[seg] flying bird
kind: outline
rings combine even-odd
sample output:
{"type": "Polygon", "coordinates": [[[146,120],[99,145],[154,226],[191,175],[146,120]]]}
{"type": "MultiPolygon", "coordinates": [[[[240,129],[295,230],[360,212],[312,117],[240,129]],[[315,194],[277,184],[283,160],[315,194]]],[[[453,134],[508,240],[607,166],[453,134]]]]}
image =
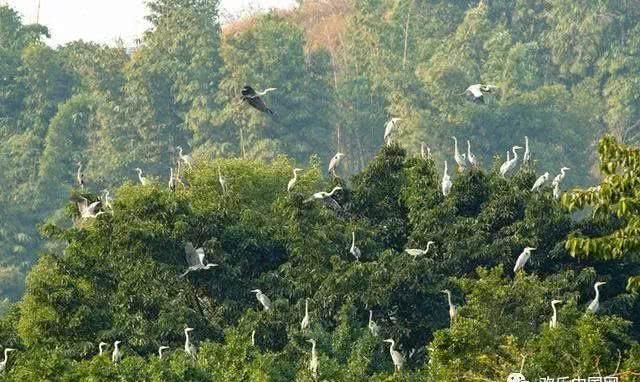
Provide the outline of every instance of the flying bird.
{"type": "Polygon", "coordinates": [[[303,169],[298,168],[294,168],[293,171],[293,178],[289,180],[287,187],[287,192],[291,192],[291,191],[297,182],[297,173],[301,171],[303,171],[303,169]]]}
{"type": "Polygon", "coordinates": [[[255,289],[250,291],[253,293],[256,293],[256,297],[259,302],[260,302],[264,309],[266,311],[270,310],[272,306],[272,304],[269,298],[259,289],[255,289]]]}
{"type": "Polygon", "coordinates": [[[537,248],[529,247],[525,247],[523,251],[519,256],[516,261],[516,263],[514,267],[514,273],[515,273],[519,270],[523,270],[525,265],[529,259],[531,255],[531,252],[537,248]]]}
{"type": "Polygon", "coordinates": [[[277,90],[277,88],[276,88],[270,87],[272,88],[267,88],[262,91],[259,91],[255,93],[259,96],[263,96],[269,93],[270,92],[277,90]]]}
{"type": "Polygon", "coordinates": [[[445,161],[444,164],[444,172],[442,180],[442,192],[445,197],[449,194],[450,191],[452,186],[452,182],[449,175],[447,173],[447,161],[445,161]]]}
{"type": "Polygon", "coordinates": [[[341,206],[333,199],[333,195],[338,191],[342,190],[342,187],[337,186],[332,189],[333,190],[329,193],[323,191],[314,193],[314,194],[302,203],[309,203],[315,200],[321,200],[325,202],[329,206],[335,210],[340,210],[341,206]]]}
{"type": "Polygon", "coordinates": [[[94,219],[101,215],[105,213],[104,211],[96,212],[96,210],[102,202],[98,200],[89,204],[88,199],[84,198],[85,197],[80,197],[80,201],[76,203],[81,217],[83,219],[87,219],[91,218],[94,219]]]}
{"type": "Polygon", "coordinates": [[[538,178],[537,179],[534,183],[531,189],[532,192],[537,191],[538,191],[543,184],[547,181],[550,175],[549,172],[546,172],[538,178]]]}
{"type": "Polygon", "coordinates": [[[596,282],[594,285],[595,294],[595,298],[590,303],[587,308],[587,312],[596,314],[599,309],[600,305],[599,301],[600,297],[599,287],[602,285],[606,284],[606,282],[596,282]]]}
{"type": "Polygon", "coordinates": [[[328,168],[328,173],[333,174],[331,175],[336,176],[335,170],[341,161],[343,156],[346,154],[338,152],[335,155],[330,161],[328,168]]]}
{"type": "Polygon", "coordinates": [[[209,263],[205,265],[204,261],[205,253],[203,248],[197,248],[196,250],[191,242],[187,242],[185,245],[185,258],[188,264],[188,269],[179,277],[184,277],[189,273],[194,271],[205,270],[218,266],[218,264],[209,263]]]}
{"type": "Polygon", "coordinates": [[[405,249],[405,252],[414,257],[415,260],[419,256],[426,255],[429,251],[431,246],[435,244],[435,242],[433,241],[428,241],[426,248],[427,249],[421,250],[423,249],[405,249]]]}
{"type": "Polygon", "coordinates": [[[265,95],[267,91],[265,90],[264,94],[257,94],[251,86],[245,85],[241,92],[242,96],[242,100],[248,103],[252,107],[262,112],[267,113],[271,115],[275,115],[273,111],[267,107],[263,100],[260,97],[260,95],[265,95]]]}

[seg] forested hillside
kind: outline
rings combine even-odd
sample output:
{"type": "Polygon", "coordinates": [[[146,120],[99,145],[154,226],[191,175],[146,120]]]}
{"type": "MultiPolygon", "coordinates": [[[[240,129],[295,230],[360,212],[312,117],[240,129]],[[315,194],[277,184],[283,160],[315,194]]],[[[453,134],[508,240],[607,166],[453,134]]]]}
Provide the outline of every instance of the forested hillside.
{"type": "Polygon", "coordinates": [[[617,375],[625,381],[640,381],[640,305],[634,292],[640,283],[639,151],[634,148],[640,133],[640,6],[634,1],[570,1],[304,0],[296,10],[258,15],[220,26],[216,0],[150,0],[148,5],[151,27],[134,50],[79,41],[55,48],[45,45],[46,26],[26,25],[12,9],[0,6],[0,248],[1,346],[19,349],[9,355],[7,381],[113,381],[271,381],[312,380],[309,339],[315,339],[319,380],[501,381],[522,367],[526,375],[617,375]],[[499,174],[507,150],[524,143],[527,136],[532,160],[518,163],[505,178],[499,174]],[[192,262],[184,259],[187,243],[203,248],[205,260],[218,266],[180,276],[192,262]],[[240,96],[244,86],[276,89],[261,96],[274,115],[253,109],[240,96]],[[453,135],[466,155],[468,139],[479,165],[456,169],[453,135]],[[99,342],[105,341],[110,353],[116,340],[122,341],[123,362],[111,364],[108,356],[96,357],[99,342]],[[395,374],[385,339],[393,339],[406,360],[402,373],[395,374]],[[476,103],[464,92],[471,84],[492,84],[498,89],[476,103]],[[187,325],[199,351],[195,360],[182,350],[187,325]],[[523,270],[512,270],[525,246],[535,248],[523,270]],[[325,171],[335,152],[345,153],[335,176],[325,171]],[[386,122],[399,117],[389,146],[383,140],[386,122]],[[561,189],[548,186],[563,166],[568,168],[561,189]],[[444,195],[443,162],[447,162],[453,186],[444,195]],[[585,315],[597,281],[600,306],[585,315]],[[256,287],[272,300],[268,311],[256,298],[256,287]],[[455,321],[450,319],[446,288],[458,309],[455,321]],[[301,168],[291,192],[286,192],[293,168],[301,168]],[[531,188],[545,171],[551,175],[538,191],[531,188]],[[309,200],[313,193],[333,191],[331,199],[309,200]],[[300,327],[308,298],[310,328],[300,327]],[[172,170],[179,171],[173,193],[167,185],[172,170]],[[160,345],[169,346],[162,361],[156,357],[160,345]],[[80,164],[83,186],[76,180],[80,164]],[[405,249],[429,249],[426,254],[405,249]]]}

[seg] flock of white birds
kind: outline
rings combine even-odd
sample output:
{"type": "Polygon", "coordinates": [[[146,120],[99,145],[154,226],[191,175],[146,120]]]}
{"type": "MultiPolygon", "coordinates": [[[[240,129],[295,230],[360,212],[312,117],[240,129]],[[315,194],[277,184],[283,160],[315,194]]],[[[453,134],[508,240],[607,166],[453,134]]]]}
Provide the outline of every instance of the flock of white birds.
{"type": "MultiPolygon", "coordinates": [[[[94,219],[102,214],[113,211],[108,190],[104,190],[101,199],[91,203],[83,196],[76,202],[81,219],[94,219]]],[[[205,262],[205,248],[196,248],[189,241],[185,245],[185,256],[188,267],[179,277],[184,277],[192,272],[208,270],[220,265],[205,262]]],[[[174,192],[178,184],[185,186],[181,176],[182,165],[192,170],[195,161],[192,156],[184,153],[183,148],[178,145],[177,169],[170,168],[169,188],[174,192]]],[[[457,137],[453,136],[454,159],[460,173],[469,168],[479,168],[480,163],[477,157],[472,153],[469,139],[466,152],[460,153],[457,137]]],[[[500,176],[505,177],[517,167],[521,146],[515,145],[507,153],[507,159],[499,168],[500,176]]],[[[336,210],[342,208],[333,197],[342,187],[334,187],[330,192],[318,191],[303,202],[323,201],[330,207],[336,210]]],[[[476,84],[471,86],[464,92],[476,102],[484,102],[484,96],[497,90],[497,86],[476,84]]],[[[263,112],[270,111],[260,98],[276,88],[269,88],[264,91],[249,95],[243,94],[243,99],[253,107],[263,112]]],[[[390,344],[389,352],[396,371],[401,371],[405,361],[403,354],[395,348],[396,342],[390,338],[383,341],[390,344]]],[[[394,133],[399,129],[402,118],[393,117],[385,125],[383,141],[390,146],[394,133]]],[[[307,339],[311,346],[311,356],[308,368],[317,379],[319,363],[315,339],[307,339]]],[[[522,271],[535,248],[526,246],[517,259],[514,268],[514,273],[522,271]]],[[[186,327],[184,331],[185,339],[184,350],[191,358],[196,359],[197,348],[189,337],[194,328],[186,327]]],[[[443,196],[448,196],[453,184],[448,172],[448,165],[445,159],[441,186],[443,196]]],[[[254,294],[265,312],[273,309],[272,303],[268,296],[259,289],[249,291],[254,294]]],[[[594,286],[595,297],[586,308],[587,312],[595,313],[599,310],[600,286],[606,282],[596,282],[594,286]]],[[[553,195],[557,200],[560,196],[560,184],[566,175],[567,167],[562,167],[559,174],[552,181],[553,195]]],[[[458,308],[452,301],[452,292],[446,289],[441,292],[447,294],[450,322],[453,323],[458,318],[458,308]]],[[[405,252],[416,259],[427,254],[436,243],[429,240],[425,249],[407,248],[405,252]]],[[[329,163],[328,173],[336,177],[336,171],[345,154],[338,151],[329,163]]],[[[121,341],[114,341],[111,357],[112,363],[118,363],[122,360],[121,341]]],[[[303,333],[309,329],[311,322],[309,311],[309,298],[305,302],[305,313],[300,325],[303,333]]],[[[373,319],[373,311],[369,310],[368,329],[373,336],[379,336],[380,329],[373,319]]],[[[86,185],[82,165],[79,161],[76,173],[77,184],[83,191],[86,185]]],[[[546,172],[535,181],[531,191],[537,193],[549,178],[550,174],[546,172]]],[[[529,165],[531,158],[528,137],[525,137],[524,152],[522,156],[522,165],[529,165]]],[[[556,305],[563,301],[554,299],[551,303],[553,313],[549,326],[555,329],[558,324],[556,305]]],[[[293,168],[293,177],[288,181],[287,192],[291,192],[297,183],[299,174],[303,169],[293,168]]],[[[352,242],[349,251],[358,261],[361,256],[361,251],[356,245],[355,232],[352,232],[352,242]]],[[[218,165],[218,180],[223,194],[227,192],[227,181],[218,165]]],[[[422,159],[431,159],[431,149],[422,142],[420,151],[422,159]]],[[[140,168],[136,168],[138,179],[141,185],[145,186],[151,184],[140,168]]],[[[0,362],[0,372],[6,368],[8,353],[16,349],[7,348],[4,352],[4,361],[0,362]]],[[[158,358],[163,359],[163,352],[170,347],[162,345],[158,349],[158,358]]],[[[99,342],[99,355],[103,355],[108,343],[99,342]]],[[[255,346],[255,329],[251,335],[251,343],[255,346]]]]}

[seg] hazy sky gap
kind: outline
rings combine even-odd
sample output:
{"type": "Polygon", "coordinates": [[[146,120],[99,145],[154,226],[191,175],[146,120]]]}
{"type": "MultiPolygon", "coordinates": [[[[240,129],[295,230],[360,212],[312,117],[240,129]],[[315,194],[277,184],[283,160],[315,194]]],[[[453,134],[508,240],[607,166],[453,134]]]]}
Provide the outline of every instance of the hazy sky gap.
{"type": "MultiPolygon", "coordinates": [[[[114,44],[119,37],[128,45],[133,45],[135,39],[139,38],[148,27],[144,17],[146,13],[145,0],[40,0],[40,23],[48,27],[52,37],[47,43],[54,46],[80,39],[110,44],[114,44]]],[[[238,15],[262,9],[291,7],[295,5],[296,0],[221,0],[221,15],[238,15]]],[[[38,0],[0,0],[1,5],[8,5],[15,9],[22,15],[24,24],[35,23],[38,5],[38,0]]]]}

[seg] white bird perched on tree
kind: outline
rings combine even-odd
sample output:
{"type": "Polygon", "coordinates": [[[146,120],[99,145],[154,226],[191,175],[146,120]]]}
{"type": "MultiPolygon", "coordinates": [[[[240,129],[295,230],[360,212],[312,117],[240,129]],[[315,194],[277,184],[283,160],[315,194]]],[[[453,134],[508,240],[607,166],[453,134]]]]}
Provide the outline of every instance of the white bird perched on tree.
{"type": "Polygon", "coordinates": [[[560,184],[565,177],[566,175],[566,171],[570,170],[570,168],[566,167],[562,167],[560,170],[560,174],[559,174],[556,176],[554,178],[552,182],[553,185],[560,184]]]}
{"type": "Polygon", "coordinates": [[[312,344],[311,355],[311,357],[309,365],[309,370],[310,370],[312,374],[314,379],[317,380],[317,375],[319,363],[318,357],[316,351],[316,342],[314,339],[310,339],[306,341],[312,344]]]}
{"type": "Polygon", "coordinates": [[[469,162],[471,166],[476,167],[478,167],[479,164],[477,159],[475,155],[471,152],[470,147],[470,142],[471,141],[467,140],[467,158],[466,158],[469,162]]]}
{"type": "Polygon", "coordinates": [[[111,202],[113,200],[110,196],[109,190],[105,189],[101,192],[103,192],[102,199],[101,197],[102,204],[106,210],[107,209],[112,210],[113,208],[111,202]]]}
{"type": "Polygon", "coordinates": [[[218,177],[219,183],[221,186],[221,187],[223,194],[225,194],[227,190],[226,187],[226,179],[222,174],[220,166],[218,164],[218,177]]]}
{"type": "Polygon", "coordinates": [[[522,160],[522,164],[524,165],[528,165],[530,161],[530,154],[528,137],[526,135],[525,137],[525,147],[522,160]]]}
{"type": "Polygon", "coordinates": [[[105,347],[107,347],[109,343],[101,342],[99,344],[99,356],[102,356],[104,352],[105,347]]]}
{"type": "Polygon", "coordinates": [[[270,310],[272,306],[272,304],[269,298],[259,289],[255,289],[250,291],[253,293],[256,293],[256,297],[259,302],[260,302],[264,309],[266,311],[270,310]]]}
{"type": "Polygon", "coordinates": [[[391,118],[385,125],[384,137],[384,141],[387,145],[391,144],[391,139],[390,139],[394,129],[397,129],[402,118],[400,118],[394,117],[396,118],[391,118]]]}
{"type": "Polygon", "coordinates": [[[412,249],[414,248],[409,249],[405,249],[405,252],[414,257],[415,260],[419,256],[426,255],[429,251],[431,246],[435,244],[435,242],[433,241],[428,241],[427,244],[426,249],[422,250],[423,249],[412,249]]]}
{"type": "Polygon", "coordinates": [[[164,359],[163,358],[163,351],[170,348],[168,347],[170,346],[160,346],[158,349],[158,355],[160,360],[164,359]]]}
{"type": "Polygon", "coordinates": [[[442,180],[442,192],[445,197],[449,194],[450,191],[452,186],[452,182],[447,172],[448,168],[447,165],[447,161],[445,161],[444,164],[444,172],[442,180]]]}
{"type": "Polygon", "coordinates": [[[93,203],[89,204],[87,199],[83,197],[80,197],[81,200],[78,202],[76,204],[78,208],[81,218],[85,219],[90,218],[96,218],[100,215],[105,213],[104,211],[96,212],[97,207],[101,204],[101,201],[91,202],[93,203]]]}
{"type": "Polygon", "coordinates": [[[309,307],[309,300],[307,297],[305,300],[305,314],[301,322],[301,331],[305,331],[309,328],[310,324],[309,307]]]}
{"type": "Polygon", "coordinates": [[[426,145],[423,141],[421,144],[421,158],[424,159],[430,159],[431,157],[431,151],[430,147],[426,146],[426,145]]]}
{"type": "Polygon", "coordinates": [[[504,177],[507,173],[508,172],[515,168],[517,163],[518,155],[516,150],[521,149],[523,148],[519,146],[514,146],[513,145],[512,150],[514,157],[508,160],[502,164],[499,171],[500,171],[500,175],[504,177]]]}
{"type": "Polygon", "coordinates": [[[587,312],[594,313],[595,315],[599,309],[600,305],[599,301],[600,297],[599,287],[602,285],[606,284],[606,282],[596,282],[594,285],[595,294],[595,298],[590,303],[587,308],[587,312]]]}
{"type": "Polygon", "coordinates": [[[453,324],[457,318],[457,306],[452,303],[452,296],[451,292],[447,289],[446,289],[441,291],[441,292],[446,294],[448,299],[449,308],[450,324],[453,324]]]}
{"type": "Polygon", "coordinates": [[[515,274],[518,270],[522,270],[529,259],[533,250],[537,249],[533,247],[525,247],[523,251],[519,256],[516,261],[516,263],[514,267],[514,272],[515,274]]]}
{"type": "Polygon", "coordinates": [[[190,341],[190,337],[189,333],[195,329],[188,327],[184,329],[185,339],[184,352],[188,355],[193,359],[195,359],[196,358],[197,350],[196,346],[190,341]]]}
{"type": "Polygon", "coordinates": [[[332,191],[328,193],[323,191],[314,193],[310,198],[306,199],[303,203],[309,203],[315,200],[322,200],[328,205],[335,209],[341,209],[340,205],[333,199],[333,195],[338,191],[342,190],[342,187],[337,186],[332,189],[332,191]]]}
{"type": "Polygon", "coordinates": [[[492,93],[493,91],[498,89],[498,87],[493,85],[473,84],[466,89],[465,94],[472,97],[475,102],[484,102],[484,94],[492,93]]]}
{"type": "Polygon", "coordinates": [[[135,170],[138,174],[138,178],[140,182],[143,186],[146,186],[148,184],[148,180],[141,174],[143,173],[142,169],[138,168],[135,169],[135,170]]]}
{"type": "Polygon", "coordinates": [[[370,333],[374,336],[378,336],[379,334],[379,327],[375,322],[373,319],[373,311],[371,310],[369,310],[369,319],[368,326],[370,333]]]}
{"type": "Polygon", "coordinates": [[[277,88],[270,87],[272,88],[267,88],[262,91],[258,91],[257,90],[256,95],[261,96],[263,96],[269,93],[270,92],[277,90],[277,88]]]}
{"type": "Polygon", "coordinates": [[[545,172],[544,174],[537,178],[537,179],[534,183],[531,189],[532,192],[537,191],[538,191],[543,184],[547,181],[550,175],[549,172],[545,172]]]}
{"type": "Polygon", "coordinates": [[[83,191],[85,184],[84,175],[82,171],[83,166],[81,162],[79,160],[77,163],[78,167],[76,175],[76,180],[78,184],[81,188],[83,191]]]}
{"type": "Polygon", "coordinates": [[[553,196],[556,200],[560,199],[561,194],[560,185],[559,183],[554,183],[553,186],[553,196]]]}
{"type": "Polygon", "coordinates": [[[461,155],[458,148],[457,138],[454,136],[450,137],[454,140],[454,158],[458,166],[458,170],[461,171],[465,169],[466,167],[466,161],[464,155],[463,157],[464,154],[461,155]]]}
{"type": "Polygon", "coordinates": [[[183,148],[181,146],[177,146],[179,159],[189,167],[189,169],[193,169],[192,168],[194,161],[192,156],[188,154],[184,154],[183,152],[183,148]]]}
{"type": "Polygon", "coordinates": [[[404,364],[404,357],[399,351],[395,350],[395,341],[392,339],[387,339],[383,341],[386,342],[390,343],[390,350],[389,350],[395,369],[396,372],[400,372],[404,364]]]}
{"type": "Polygon", "coordinates": [[[550,328],[557,328],[557,323],[558,325],[557,318],[557,312],[556,305],[563,302],[560,300],[552,300],[551,303],[551,308],[552,306],[553,313],[552,317],[550,321],[550,328]]]}
{"type": "Polygon", "coordinates": [[[361,256],[361,251],[355,244],[355,233],[356,232],[352,231],[352,243],[350,248],[350,252],[358,261],[361,256]]]}
{"type": "Polygon", "coordinates": [[[219,265],[217,264],[209,263],[205,265],[204,261],[205,253],[204,249],[200,247],[200,248],[195,249],[191,242],[187,242],[184,247],[185,251],[185,258],[189,266],[185,272],[179,276],[182,277],[186,276],[189,272],[203,270],[208,270],[219,265]]]}
{"type": "Polygon", "coordinates": [[[170,177],[168,182],[168,186],[171,191],[174,192],[175,192],[176,186],[176,178],[174,173],[173,168],[170,168],[170,177]]]}
{"type": "Polygon", "coordinates": [[[120,345],[121,341],[115,341],[114,344],[114,349],[112,353],[112,362],[115,364],[119,363],[121,361],[122,357],[122,353],[119,348],[119,343],[120,345]]]}
{"type": "Polygon", "coordinates": [[[297,173],[301,171],[303,171],[303,169],[299,168],[294,168],[293,171],[293,178],[289,180],[287,187],[287,192],[291,192],[291,191],[297,182],[297,173]]]}
{"type": "Polygon", "coordinates": [[[6,370],[8,359],[8,353],[14,351],[16,351],[16,349],[10,348],[5,348],[4,353],[4,360],[0,362],[0,372],[2,372],[6,370]]]}
{"type": "Polygon", "coordinates": [[[335,171],[337,167],[341,161],[343,156],[346,154],[338,152],[335,155],[330,161],[328,168],[328,173],[333,174],[331,175],[336,176],[336,172],[335,171]]]}

